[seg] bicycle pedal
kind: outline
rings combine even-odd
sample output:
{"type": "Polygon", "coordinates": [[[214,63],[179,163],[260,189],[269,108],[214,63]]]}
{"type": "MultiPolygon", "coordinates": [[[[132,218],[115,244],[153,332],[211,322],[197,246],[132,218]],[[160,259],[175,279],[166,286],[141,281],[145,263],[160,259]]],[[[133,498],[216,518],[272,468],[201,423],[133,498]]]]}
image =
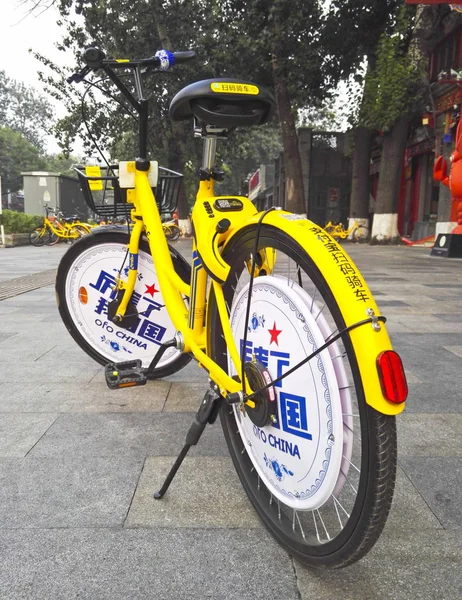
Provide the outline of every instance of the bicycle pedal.
{"type": "Polygon", "coordinates": [[[146,370],[142,366],[142,361],[138,358],[137,360],[127,361],[116,363],[110,363],[105,366],[105,377],[107,385],[111,389],[118,389],[127,387],[145,385],[147,381],[146,370]]]}

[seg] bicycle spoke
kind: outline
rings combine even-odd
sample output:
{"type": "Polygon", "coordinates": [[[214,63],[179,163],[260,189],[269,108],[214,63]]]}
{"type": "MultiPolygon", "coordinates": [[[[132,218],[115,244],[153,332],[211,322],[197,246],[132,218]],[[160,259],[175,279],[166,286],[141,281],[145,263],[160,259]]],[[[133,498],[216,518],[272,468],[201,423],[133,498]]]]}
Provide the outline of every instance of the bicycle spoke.
{"type": "Polygon", "coordinates": [[[355,465],[344,455],[343,456],[343,457],[350,465],[351,466],[359,473],[361,473],[360,469],[355,465]]]}
{"type": "Polygon", "coordinates": [[[319,510],[317,509],[316,511],[318,514],[320,520],[323,527],[328,541],[330,541],[331,538],[328,532],[321,514],[319,510]]]}
{"type": "Polygon", "coordinates": [[[317,320],[323,311],[326,306],[326,304],[324,304],[317,314],[315,318],[315,321],[317,321],[317,320]]]}
{"type": "Polygon", "coordinates": [[[340,514],[337,507],[338,500],[336,499],[334,495],[331,497],[333,498],[334,506],[338,520],[340,524],[340,528],[343,529],[343,523],[341,519],[340,514]]]}
{"type": "Polygon", "coordinates": [[[352,488],[355,493],[356,494],[357,494],[357,490],[353,485],[350,480],[347,474],[341,469],[340,470],[340,471],[345,478],[345,479],[349,484],[351,488],[352,488]]]}
{"type": "Polygon", "coordinates": [[[316,534],[317,539],[319,543],[322,543],[322,541],[320,538],[317,524],[315,516],[315,511],[311,511],[313,516],[313,518],[316,534]]]}
{"type": "Polygon", "coordinates": [[[302,275],[301,270],[299,266],[297,266],[297,270],[298,282],[299,286],[303,288],[302,275]]]}
{"type": "Polygon", "coordinates": [[[300,519],[297,512],[296,514],[298,523],[300,528],[301,534],[304,540],[306,540],[306,536],[302,526],[301,523],[300,519]]]}

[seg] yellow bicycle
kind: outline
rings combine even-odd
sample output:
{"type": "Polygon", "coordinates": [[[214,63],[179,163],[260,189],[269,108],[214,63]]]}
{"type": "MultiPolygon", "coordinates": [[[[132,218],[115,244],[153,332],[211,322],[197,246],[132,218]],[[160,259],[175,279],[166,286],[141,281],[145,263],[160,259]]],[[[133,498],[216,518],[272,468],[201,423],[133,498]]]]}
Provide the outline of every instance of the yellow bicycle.
{"type": "Polygon", "coordinates": [[[368,239],[369,233],[368,228],[359,222],[355,219],[349,228],[345,229],[342,223],[334,223],[330,221],[324,226],[325,231],[330,234],[334,238],[345,239],[349,237],[357,242],[365,241],[368,239]]]}
{"type": "Polygon", "coordinates": [[[173,219],[172,221],[163,222],[162,226],[163,226],[164,233],[168,241],[175,241],[179,239],[180,235],[180,230],[178,226],[173,219]]]}
{"type": "Polygon", "coordinates": [[[37,228],[30,233],[29,240],[31,244],[35,246],[54,245],[60,240],[71,241],[78,239],[84,235],[91,233],[93,226],[87,223],[83,222],[76,216],[66,218],[61,212],[56,213],[54,208],[45,205],[45,210],[46,214],[42,226],[37,228]]]}
{"type": "MultiPolygon", "coordinates": [[[[260,125],[269,119],[274,103],[271,93],[256,83],[234,79],[209,79],[188,85],[171,100],[170,117],[175,120],[194,119],[195,131],[205,140],[197,196],[193,211],[192,266],[166,241],[156,201],[164,184],[157,163],[147,158],[147,101],[143,92],[143,74],[190,60],[195,53],[159,51],[154,57],[138,60],[110,60],[97,48],[87,48],[83,54],[86,66],[69,81],[82,81],[92,71],[103,70],[139,113],[139,158],[118,165],[114,202],[129,206],[134,224],[131,232],[105,226],[74,244],[63,258],[58,270],[56,289],[61,317],[76,342],[95,360],[105,365],[106,382],[111,389],[145,384],[147,379],[176,373],[193,357],[208,374],[209,384],[178,459],[155,498],[163,497],[189,448],[197,443],[206,425],[220,417],[228,448],[245,491],[268,530],[290,554],[309,566],[342,567],[360,559],[376,542],[387,518],[393,494],[396,463],[395,415],[402,411],[408,390],[401,360],[392,349],[383,318],[359,270],[343,248],[321,228],[306,219],[277,208],[258,213],[249,198],[231,195],[215,196],[214,183],[224,175],[215,166],[216,144],[236,127],[260,125]],[[135,94],[125,86],[120,70],[134,73],[135,94]]],[[[92,182],[103,176],[96,174],[86,176],[92,182]]]]}

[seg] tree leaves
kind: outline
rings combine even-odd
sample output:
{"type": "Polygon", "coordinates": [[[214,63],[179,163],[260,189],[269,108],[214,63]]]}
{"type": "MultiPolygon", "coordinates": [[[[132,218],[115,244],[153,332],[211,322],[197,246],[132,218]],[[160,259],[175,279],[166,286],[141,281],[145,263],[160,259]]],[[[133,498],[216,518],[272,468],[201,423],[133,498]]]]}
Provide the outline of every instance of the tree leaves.
{"type": "Polygon", "coordinates": [[[51,128],[53,112],[50,102],[42,95],[37,93],[35,89],[8,77],[4,71],[0,71],[0,127],[7,127],[20,134],[41,152],[43,152],[45,137],[51,128]]]}
{"type": "Polygon", "coordinates": [[[384,132],[390,131],[394,124],[400,116],[408,112],[415,98],[415,93],[420,85],[421,67],[418,55],[414,52],[409,52],[409,45],[412,38],[413,15],[405,7],[399,12],[392,35],[382,34],[377,47],[375,67],[369,70],[365,80],[364,97],[359,117],[360,123],[364,126],[384,132]]]}
{"type": "Polygon", "coordinates": [[[41,155],[40,150],[31,143],[19,132],[6,127],[0,127],[0,174],[2,178],[2,188],[3,192],[10,191],[16,191],[22,188],[23,182],[21,173],[25,171],[42,170],[46,168],[46,161],[41,155]]]}

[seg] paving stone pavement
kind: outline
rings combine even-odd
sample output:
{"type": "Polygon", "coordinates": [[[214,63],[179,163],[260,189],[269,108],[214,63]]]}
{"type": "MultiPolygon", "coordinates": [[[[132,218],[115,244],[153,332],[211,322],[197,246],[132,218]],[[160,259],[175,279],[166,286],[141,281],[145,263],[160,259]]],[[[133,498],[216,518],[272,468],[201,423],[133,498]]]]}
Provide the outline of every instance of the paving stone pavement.
{"type": "MultiPolygon", "coordinates": [[[[145,387],[111,392],[104,386],[102,369],[78,348],[60,321],[51,285],[0,302],[0,599],[162,599],[285,600],[339,599],[346,600],[460,600],[462,596],[462,443],[462,396],[457,380],[462,368],[462,261],[432,258],[427,248],[348,246],[348,250],[363,271],[385,316],[395,349],[401,354],[407,371],[410,390],[406,411],[398,418],[399,452],[397,486],[390,518],[376,547],[361,562],[340,571],[314,571],[303,568],[271,540],[248,502],[234,470],[219,425],[208,427],[199,445],[190,453],[163,502],[151,498],[180,448],[204,389],[205,374],[193,364],[161,381],[150,382],[145,387]]],[[[55,268],[66,247],[13,249],[0,249],[0,282],[55,268]]],[[[176,246],[188,256],[186,241],[176,246]]]]}

